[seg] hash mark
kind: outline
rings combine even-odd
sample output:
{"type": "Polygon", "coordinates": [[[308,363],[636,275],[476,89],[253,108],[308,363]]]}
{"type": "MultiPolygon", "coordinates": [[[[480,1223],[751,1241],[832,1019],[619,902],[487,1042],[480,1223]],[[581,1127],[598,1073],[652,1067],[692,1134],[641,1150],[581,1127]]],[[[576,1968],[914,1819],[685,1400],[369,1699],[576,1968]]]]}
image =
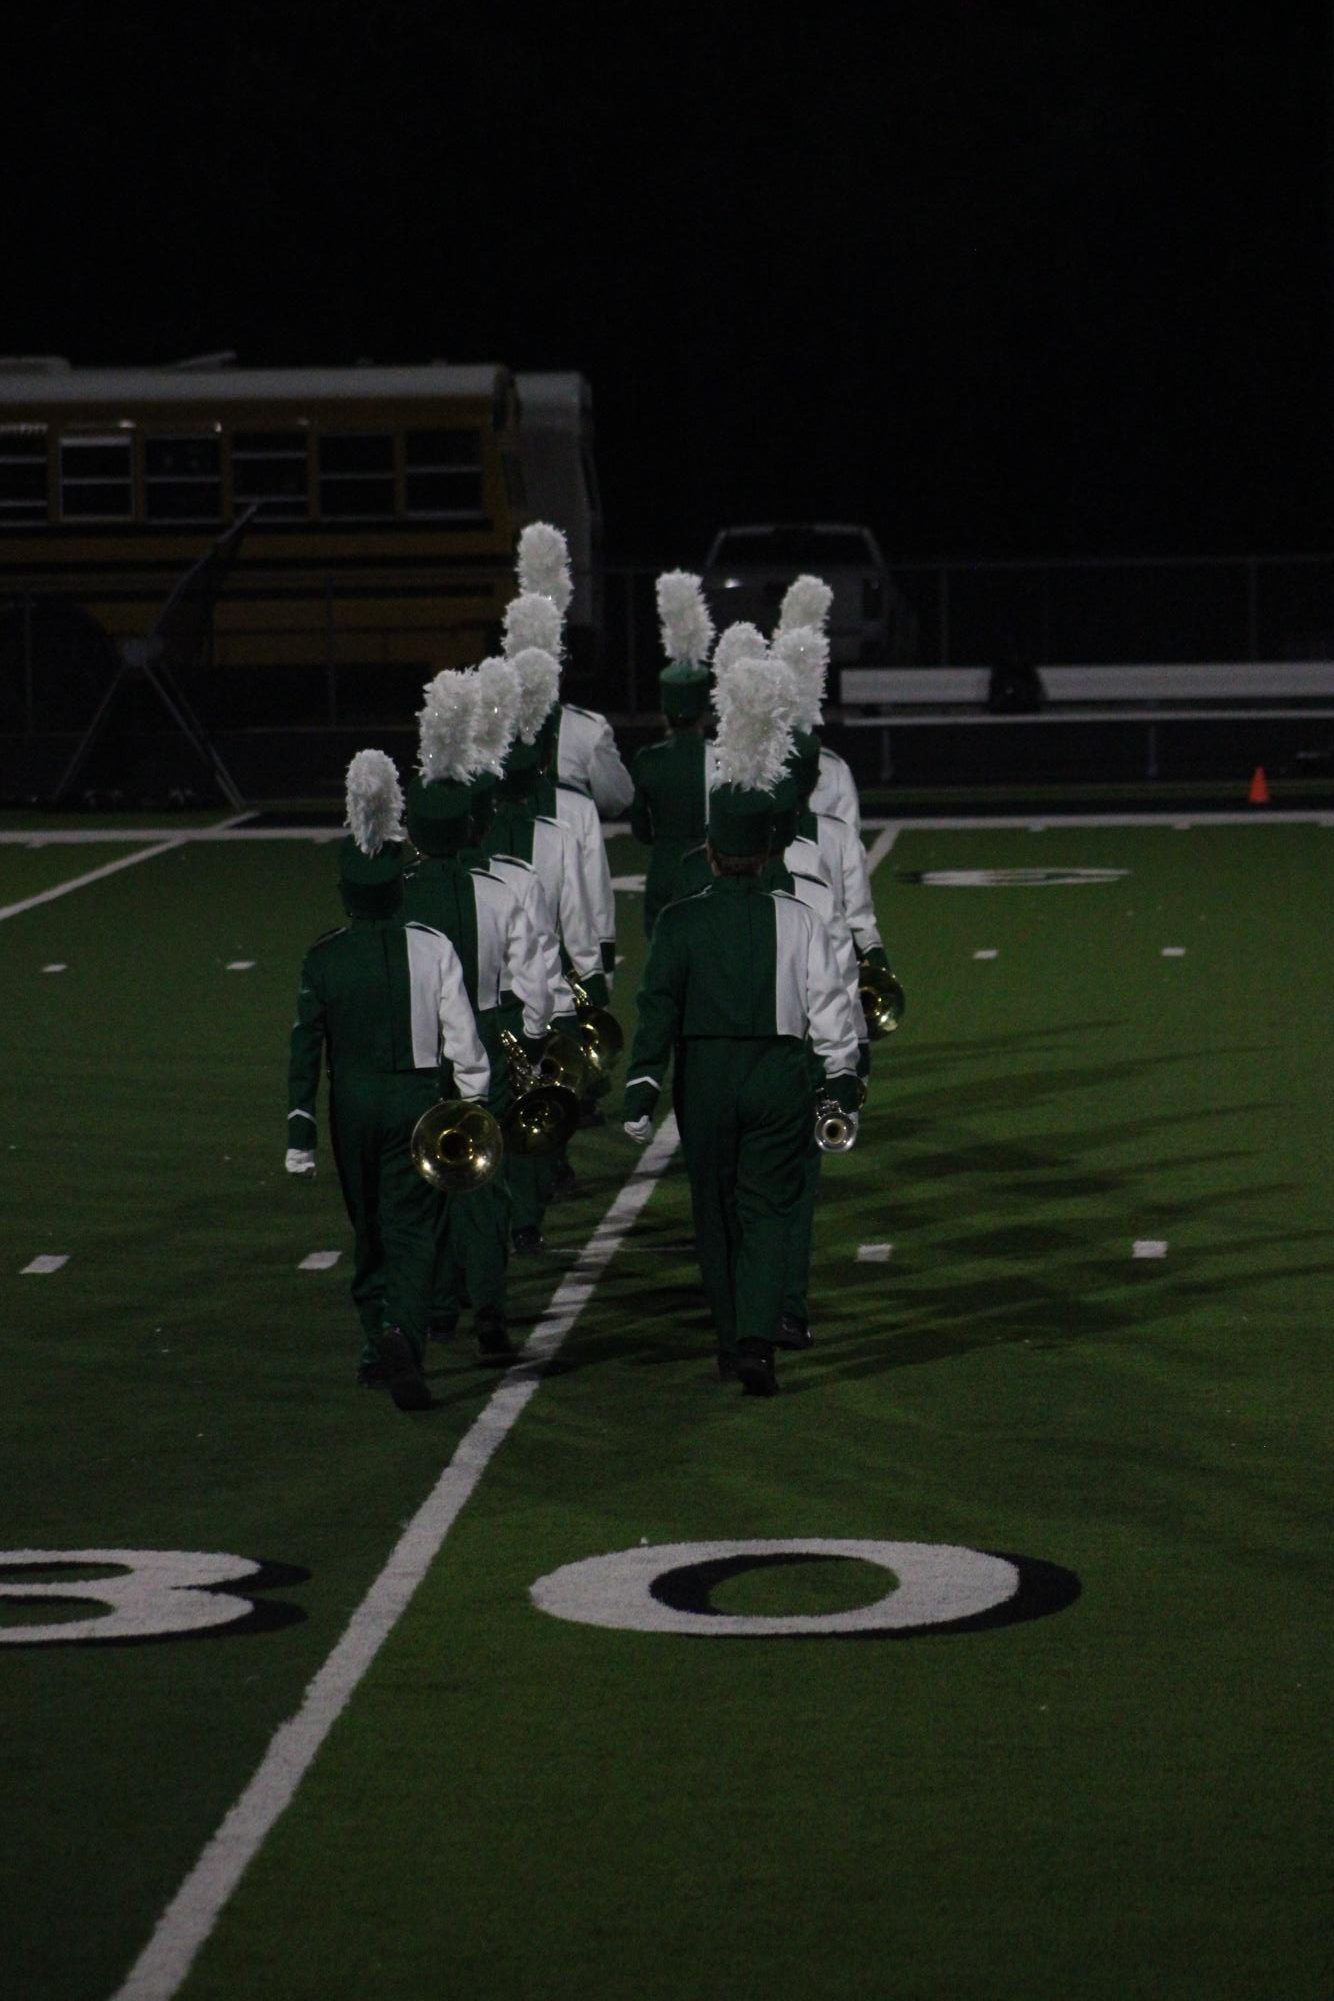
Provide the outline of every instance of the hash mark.
{"type": "Polygon", "coordinates": [[[39,1255],[22,1269],[22,1275],[48,1275],[62,1268],[69,1260],[68,1255],[39,1255]]]}
{"type": "Polygon", "coordinates": [[[1136,1259],[1163,1259],[1167,1256],[1168,1244],[1166,1240],[1134,1240],[1132,1247],[1132,1257],[1136,1259]]]}
{"type": "Polygon", "coordinates": [[[312,1271],[330,1270],[340,1260],[341,1252],[337,1250],[332,1251],[316,1251],[309,1254],[300,1262],[298,1269],[312,1271]]]}

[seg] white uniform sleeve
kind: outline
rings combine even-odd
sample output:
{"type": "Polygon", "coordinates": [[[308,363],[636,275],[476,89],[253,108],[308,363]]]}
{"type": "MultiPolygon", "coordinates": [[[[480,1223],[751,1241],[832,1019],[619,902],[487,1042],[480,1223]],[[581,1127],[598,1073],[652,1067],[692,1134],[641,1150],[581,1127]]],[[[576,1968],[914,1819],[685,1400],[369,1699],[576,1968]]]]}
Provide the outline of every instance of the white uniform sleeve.
{"type": "Polygon", "coordinates": [[[453,1069],[455,1090],[462,1099],[484,1099],[490,1083],[490,1064],[479,1036],[464,982],[461,965],[452,944],[442,936],[439,962],[440,976],[438,1007],[441,1046],[453,1069]]]}
{"type": "Polygon", "coordinates": [[[557,830],[563,848],[559,900],[558,919],[561,941],[573,967],[576,978],[581,981],[601,972],[601,952],[597,929],[586,891],[583,872],[579,865],[579,849],[577,839],[571,829],[557,821],[551,823],[557,830]]]}
{"type": "Polygon", "coordinates": [[[615,906],[607,849],[600,822],[583,795],[557,790],[556,817],[569,826],[576,840],[585,901],[590,909],[599,944],[614,946],[616,933],[615,906]]]}
{"type": "Polygon", "coordinates": [[[541,881],[535,871],[528,874],[524,899],[525,911],[538,942],[554,1016],[574,1013],[575,1003],[562,967],[556,923],[541,881]]]}
{"type": "Polygon", "coordinates": [[[861,820],[859,795],[849,767],[843,757],[823,746],[820,755],[819,778],[810,801],[811,810],[837,818],[849,825],[859,841],[861,837],[861,820]]]}
{"type": "Polygon", "coordinates": [[[604,721],[593,743],[589,757],[587,777],[590,791],[599,810],[606,818],[622,816],[628,809],[634,794],[634,782],[618,751],[610,725],[604,721]]]}
{"type": "Polygon", "coordinates": [[[807,963],[807,1003],[810,1039],[829,1079],[841,1074],[855,1074],[858,1057],[858,1043],[853,1008],[847,982],[836,963],[825,928],[813,915],[808,928],[807,963]]]}
{"type": "Polygon", "coordinates": [[[524,1032],[531,1040],[544,1036],[549,1028],[554,1010],[548,973],[548,961],[540,939],[525,909],[515,897],[510,906],[505,941],[506,984],[522,1003],[524,1032]]]}
{"type": "Polygon", "coordinates": [[[857,950],[863,954],[873,949],[883,949],[881,937],[876,924],[865,851],[860,839],[843,821],[825,821],[840,830],[839,845],[844,910],[857,950]]]}

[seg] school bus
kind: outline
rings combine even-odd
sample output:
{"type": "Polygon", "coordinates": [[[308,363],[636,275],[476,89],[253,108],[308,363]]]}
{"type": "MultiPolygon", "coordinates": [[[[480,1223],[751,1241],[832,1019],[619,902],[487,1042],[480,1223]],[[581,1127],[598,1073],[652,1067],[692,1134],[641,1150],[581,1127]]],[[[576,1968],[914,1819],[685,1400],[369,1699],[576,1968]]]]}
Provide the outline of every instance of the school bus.
{"type": "Polygon", "coordinates": [[[220,356],[167,367],[92,368],[52,358],[0,360],[0,601],[72,606],[116,642],[147,632],[176,580],[234,520],[254,507],[241,557],[214,612],[212,665],[393,667],[423,672],[475,661],[494,648],[505,604],[514,590],[514,543],[526,520],[515,377],[500,364],[254,369],[220,356]]]}

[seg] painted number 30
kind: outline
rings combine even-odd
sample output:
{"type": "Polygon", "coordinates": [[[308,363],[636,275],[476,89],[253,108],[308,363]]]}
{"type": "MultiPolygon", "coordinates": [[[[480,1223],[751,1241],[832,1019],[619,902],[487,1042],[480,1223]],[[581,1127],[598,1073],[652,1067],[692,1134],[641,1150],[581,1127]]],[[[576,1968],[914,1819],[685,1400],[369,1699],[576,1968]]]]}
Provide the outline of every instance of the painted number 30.
{"type": "Polygon", "coordinates": [[[255,1617],[257,1606],[251,1598],[218,1587],[246,1581],[267,1581],[266,1566],[251,1559],[222,1553],[113,1549],[45,1550],[0,1550],[0,1613],[9,1608],[90,1604],[90,1615],[47,1619],[0,1618],[0,1644],[20,1645],[134,1641],[195,1635],[255,1617]]]}

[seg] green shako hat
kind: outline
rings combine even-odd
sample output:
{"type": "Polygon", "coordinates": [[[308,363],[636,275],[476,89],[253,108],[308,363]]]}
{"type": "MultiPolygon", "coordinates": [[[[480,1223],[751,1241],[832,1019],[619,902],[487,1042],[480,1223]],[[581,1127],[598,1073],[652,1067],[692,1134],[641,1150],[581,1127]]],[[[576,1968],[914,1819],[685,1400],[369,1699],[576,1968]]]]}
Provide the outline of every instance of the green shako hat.
{"type": "Polygon", "coordinates": [[[681,661],[675,661],[659,674],[658,681],[661,711],[671,721],[694,721],[705,712],[709,701],[710,678],[706,668],[681,661]]]}
{"type": "Polygon", "coordinates": [[[339,886],[349,916],[374,917],[390,915],[401,903],[403,879],[402,819],[404,803],[397,772],[390,758],[380,750],[370,749],[356,753],[347,768],[345,794],[349,834],[338,850],[339,886]]]}
{"type": "Polygon", "coordinates": [[[770,849],[775,802],[773,793],[728,784],[715,787],[710,794],[707,837],[709,843],[719,854],[737,857],[763,855],[770,849]]]}

